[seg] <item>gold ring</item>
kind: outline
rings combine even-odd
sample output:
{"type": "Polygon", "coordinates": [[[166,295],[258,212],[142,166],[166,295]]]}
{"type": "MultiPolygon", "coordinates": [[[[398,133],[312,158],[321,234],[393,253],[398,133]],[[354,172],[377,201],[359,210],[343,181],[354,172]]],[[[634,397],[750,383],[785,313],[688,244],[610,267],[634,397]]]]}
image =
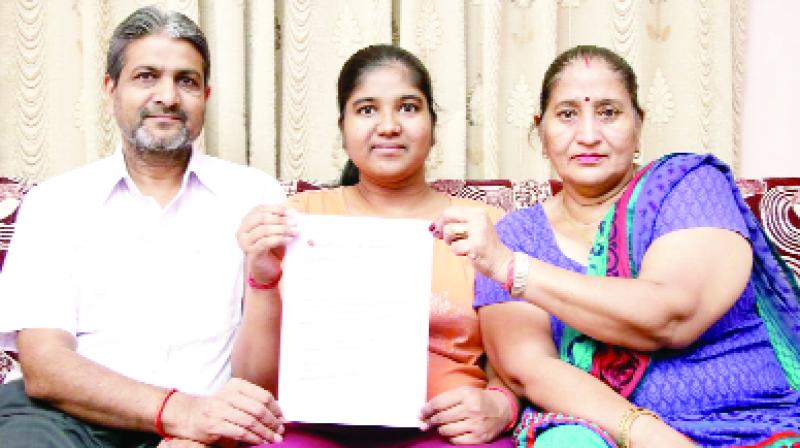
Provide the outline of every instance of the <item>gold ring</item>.
{"type": "Polygon", "coordinates": [[[468,237],[468,232],[466,229],[462,229],[455,232],[454,231],[452,235],[454,239],[464,239],[468,237]]]}

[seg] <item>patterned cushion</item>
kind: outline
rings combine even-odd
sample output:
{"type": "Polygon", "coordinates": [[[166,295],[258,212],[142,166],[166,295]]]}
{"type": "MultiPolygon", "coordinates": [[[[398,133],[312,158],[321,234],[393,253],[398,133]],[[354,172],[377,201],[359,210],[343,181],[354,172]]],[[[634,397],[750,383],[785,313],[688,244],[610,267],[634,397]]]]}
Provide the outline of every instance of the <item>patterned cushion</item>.
{"type": "Polygon", "coordinates": [[[12,236],[18,208],[25,193],[30,189],[31,185],[18,179],[13,179],[0,177],[0,271],[4,261],[6,252],[12,236]]]}
{"type": "MultiPolygon", "coordinates": [[[[0,177],[0,271],[2,271],[2,267],[5,257],[13,232],[18,209],[24,195],[31,187],[30,183],[25,182],[19,179],[13,179],[0,177]]],[[[15,360],[7,353],[0,351],[0,385],[4,382],[6,375],[14,369],[18,369],[18,365],[15,360]]]]}
{"type": "MultiPolygon", "coordinates": [[[[800,178],[766,178],[762,179],[739,179],[737,182],[747,202],[762,222],[767,233],[796,275],[800,278],[800,178]]],[[[561,183],[555,180],[546,181],[524,180],[517,181],[503,180],[457,180],[448,179],[432,181],[431,186],[437,190],[459,197],[480,200],[508,211],[533,205],[544,200],[561,189],[561,183]]],[[[24,195],[30,188],[32,184],[20,180],[0,177],[0,272],[13,232],[17,209],[24,195]]],[[[331,187],[327,184],[300,180],[280,182],[287,195],[331,187]]],[[[18,368],[16,361],[5,353],[0,352],[0,385],[11,369],[18,368]]]]}
{"type": "Polygon", "coordinates": [[[765,231],[795,275],[800,280],[800,178],[766,178],[762,179],[741,179],[736,181],[748,204],[761,222],[765,231]]]}
{"type": "MultiPolygon", "coordinates": [[[[431,186],[438,191],[445,192],[453,196],[458,197],[479,200],[508,211],[518,208],[527,207],[542,201],[560,189],[560,183],[556,181],[540,181],[528,180],[520,181],[498,180],[467,180],[443,179],[431,181],[431,186]]],[[[294,181],[282,181],[281,185],[287,195],[333,187],[332,184],[296,180],[294,181]]]]}
{"type": "Polygon", "coordinates": [[[11,354],[0,350],[0,384],[3,384],[7,375],[11,372],[19,370],[19,366],[16,360],[12,358],[11,354]]]}

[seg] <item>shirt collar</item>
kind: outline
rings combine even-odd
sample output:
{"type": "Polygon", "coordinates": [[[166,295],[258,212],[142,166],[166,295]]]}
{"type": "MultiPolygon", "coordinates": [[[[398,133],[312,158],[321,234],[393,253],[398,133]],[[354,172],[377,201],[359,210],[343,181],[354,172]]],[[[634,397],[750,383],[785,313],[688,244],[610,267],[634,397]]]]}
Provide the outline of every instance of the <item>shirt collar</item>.
{"type": "MultiPolygon", "coordinates": [[[[130,190],[133,183],[126,166],[121,145],[118,145],[113,154],[99,162],[107,165],[103,171],[98,188],[99,200],[104,203],[115,193],[125,190],[130,190]]],[[[224,185],[221,176],[213,168],[211,158],[200,152],[194,145],[187,169],[183,175],[181,191],[186,190],[190,185],[198,184],[206,188],[212,193],[218,193],[224,185]]]]}
{"type": "Polygon", "coordinates": [[[219,194],[225,186],[225,180],[219,171],[214,169],[214,160],[209,156],[202,153],[195,145],[186,171],[183,182],[184,188],[191,181],[197,182],[214,194],[219,194]]]}
{"type": "Polygon", "coordinates": [[[118,145],[114,152],[109,156],[99,162],[102,166],[98,180],[98,184],[97,189],[99,202],[104,203],[116,192],[122,188],[126,188],[126,179],[129,179],[121,149],[121,145],[118,145]]]}

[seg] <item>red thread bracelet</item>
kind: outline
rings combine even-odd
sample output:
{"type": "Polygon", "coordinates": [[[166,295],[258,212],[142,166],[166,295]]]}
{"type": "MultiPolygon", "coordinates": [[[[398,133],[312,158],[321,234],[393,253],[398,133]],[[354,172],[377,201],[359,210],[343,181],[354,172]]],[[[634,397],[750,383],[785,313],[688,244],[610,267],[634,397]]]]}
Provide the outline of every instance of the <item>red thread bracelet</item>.
{"type": "Polygon", "coordinates": [[[514,276],[515,258],[513,255],[507,266],[507,270],[505,283],[503,285],[504,290],[510,293],[512,289],[513,285],[514,276]]]}
{"type": "Polygon", "coordinates": [[[271,283],[265,284],[260,283],[253,278],[252,274],[248,276],[248,285],[252,288],[256,289],[265,290],[272,289],[276,287],[280,281],[282,277],[282,271],[280,271],[277,276],[271,283]]]}
{"type": "Polygon", "coordinates": [[[177,392],[177,388],[172,388],[167,391],[158,408],[155,418],[155,428],[158,435],[163,439],[169,440],[172,437],[165,433],[163,427],[163,423],[162,416],[167,402],[173,394],[177,392]]]}
{"type": "Polygon", "coordinates": [[[515,395],[510,391],[504,388],[495,386],[491,386],[486,388],[486,390],[495,391],[502,393],[506,397],[508,401],[511,406],[512,413],[512,417],[511,419],[504,428],[502,432],[506,432],[512,429],[516,425],[518,416],[519,410],[517,399],[515,395]]]}

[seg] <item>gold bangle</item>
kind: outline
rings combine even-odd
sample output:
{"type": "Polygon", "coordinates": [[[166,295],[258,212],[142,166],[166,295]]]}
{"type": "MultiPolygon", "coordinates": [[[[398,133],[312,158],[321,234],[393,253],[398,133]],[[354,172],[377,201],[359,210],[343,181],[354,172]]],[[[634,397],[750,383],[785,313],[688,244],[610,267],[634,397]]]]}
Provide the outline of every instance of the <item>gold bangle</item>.
{"type": "Polygon", "coordinates": [[[637,418],[644,415],[652,417],[658,420],[662,420],[657,414],[650,410],[642,407],[632,406],[621,416],[619,423],[619,434],[617,438],[617,443],[620,448],[631,448],[630,443],[630,433],[632,425],[637,418]]]}

